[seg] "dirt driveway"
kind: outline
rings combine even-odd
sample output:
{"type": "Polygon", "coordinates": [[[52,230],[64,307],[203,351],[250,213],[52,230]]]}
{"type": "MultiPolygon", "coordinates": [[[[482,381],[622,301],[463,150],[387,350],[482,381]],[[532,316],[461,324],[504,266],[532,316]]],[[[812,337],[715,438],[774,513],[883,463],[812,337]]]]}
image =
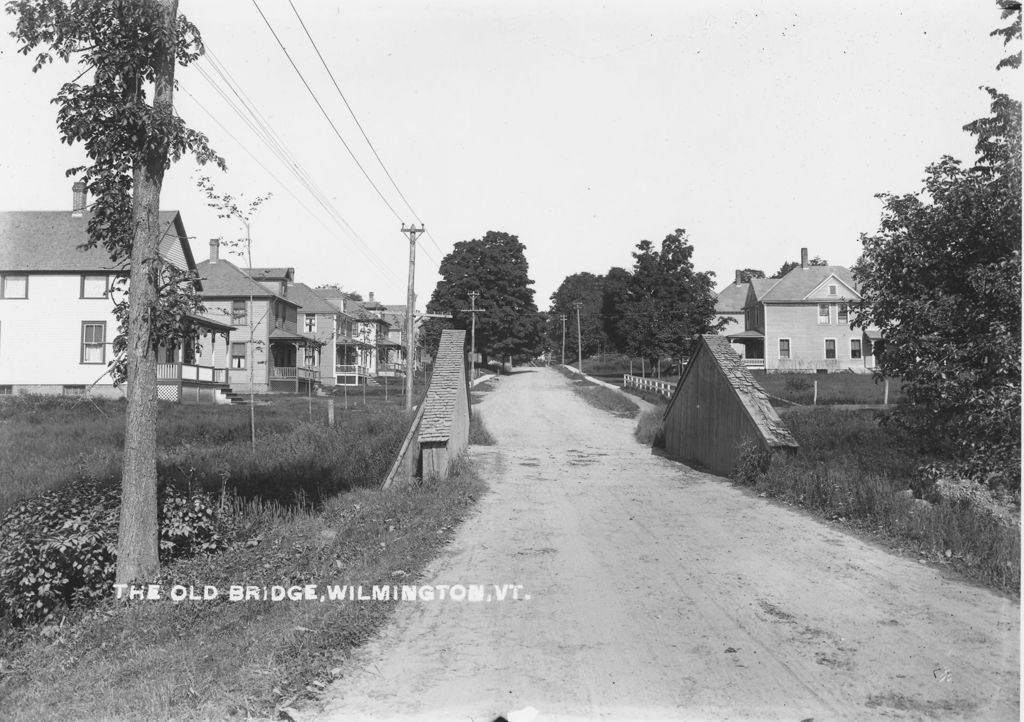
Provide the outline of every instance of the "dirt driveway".
{"type": "Polygon", "coordinates": [[[503,378],[476,408],[500,445],[473,450],[492,489],[443,556],[428,569],[424,584],[522,584],[517,601],[402,602],[392,623],[353,660],[351,671],[336,683],[324,704],[323,719],[411,719],[486,720],[531,706],[538,720],[573,719],[823,720],[902,719],[1018,720],[1019,716],[1019,604],[863,542],[814,519],[735,488],[726,481],[655,456],[631,438],[634,424],[584,405],[555,371],[530,369],[503,378]]]}

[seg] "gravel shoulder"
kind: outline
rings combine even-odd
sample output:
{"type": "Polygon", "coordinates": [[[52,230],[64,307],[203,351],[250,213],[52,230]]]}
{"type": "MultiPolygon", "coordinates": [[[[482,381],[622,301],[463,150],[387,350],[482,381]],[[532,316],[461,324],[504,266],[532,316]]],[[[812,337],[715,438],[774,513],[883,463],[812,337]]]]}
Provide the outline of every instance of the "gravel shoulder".
{"type": "Polygon", "coordinates": [[[403,602],[390,625],[358,652],[322,701],[319,720],[435,719],[487,720],[531,706],[538,719],[706,720],[1019,719],[1019,603],[879,548],[805,515],[744,492],[724,480],[658,457],[632,439],[633,422],[593,409],[573,394],[564,377],[548,369],[525,369],[501,379],[476,407],[499,445],[471,450],[491,490],[421,580],[424,584],[522,584],[518,600],[403,602]]]}

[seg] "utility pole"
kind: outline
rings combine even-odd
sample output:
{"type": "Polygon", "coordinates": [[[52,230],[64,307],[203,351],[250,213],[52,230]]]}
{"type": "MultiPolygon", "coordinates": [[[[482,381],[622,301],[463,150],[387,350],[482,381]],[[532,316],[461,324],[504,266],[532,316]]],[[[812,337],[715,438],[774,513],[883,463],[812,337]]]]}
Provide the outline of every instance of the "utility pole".
{"type": "Polygon", "coordinates": [[[410,240],[406,319],[406,363],[405,402],[404,407],[406,411],[411,411],[412,407],[414,362],[413,357],[414,345],[413,341],[414,323],[414,308],[415,298],[414,287],[415,265],[415,250],[417,237],[424,232],[425,227],[422,223],[418,229],[414,224],[407,228],[403,222],[401,230],[410,240]]]}
{"type": "Polygon", "coordinates": [[[573,305],[576,311],[577,323],[578,349],[578,367],[581,374],[582,374],[582,345],[581,338],[580,315],[580,311],[583,304],[581,301],[575,301],[573,305]]]}
{"type": "Polygon", "coordinates": [[[471,309],[461,309],[461,312],[467,312],[471,314],[471,367],[472,371],[470,381],[474,380],[476,371],[475,366],[476,361],[475,356],[475,318],[477,313],[486,312],[482,309],[476,309],[475,304],[476,300],[481,294],[477,291],[472,291],[468,293],[471,303],[471,309]]]}
{"type": "Polygon", "coordinates": [[[564,367],[565,363],[565,343],[566,325],[567,315],[563,313],[564,314],[560,314],[560,318],[562,326],[562,335],[561,358],[561,363],[564,367]]]}

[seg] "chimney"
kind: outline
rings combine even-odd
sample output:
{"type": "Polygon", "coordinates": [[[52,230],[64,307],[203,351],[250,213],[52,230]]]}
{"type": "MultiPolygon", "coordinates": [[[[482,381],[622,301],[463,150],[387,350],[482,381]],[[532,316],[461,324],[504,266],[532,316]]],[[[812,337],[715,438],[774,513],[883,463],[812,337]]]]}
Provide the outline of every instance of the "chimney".
{"type": "Polygon", "coordinates": [[[81,181],[77,181],[72,185],[73,195],[73,203],[72,212],[74,216],[81,216],[85,210],[87,205],[87,193],[86,184],[81,181]]]}
{"type": "Polygon", "coordinates": [[[738,269],[735,272],[735,284],[737,285],[741,285],[742,283],[742,271],[738,269]]]}
{"type": "Polygon", "coordinates": [[[808,249],[804,246],[801,250],[801,268],[804,269],[808,268],[809,263],[808,260],[808,249]]]}
{"type": "Polygon", "coordinates": [[[374,292],[369,290],[368,297],[369,302],[374,302],[374,292]]]}
{"type": "Polygon", "coordinates": [[[210,264],[216,264],[219,260],[219,238],[211,238],[209,244],[210,248],[209,255],[209,260],[210,264]]]}

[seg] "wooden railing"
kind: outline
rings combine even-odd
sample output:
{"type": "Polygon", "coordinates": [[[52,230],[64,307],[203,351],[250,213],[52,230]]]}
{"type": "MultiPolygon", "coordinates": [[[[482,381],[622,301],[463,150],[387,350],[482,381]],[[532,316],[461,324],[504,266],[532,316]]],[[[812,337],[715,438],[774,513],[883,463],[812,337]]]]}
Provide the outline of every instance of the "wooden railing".
{"type": "Polygon", "coordinates": [[[344,365],[338,364],[335,368],[336,375],[357,376],[363,377],[369,375],[369,371],[367,367],[356,365],[344,365]]]}
{"type": "Polygon", "coordinates": [[[189,384],[207,384],[226,385],[228,381],[228,370],[224,368],[174,363],[157,363],[157,381],[171,381],[189,384]]]}
{"type": "Polygon", "coordinates": [[[281,367],[273,366],[271,369],[271,375],[272,379],[280,379],[295,380],[296,378],[300,380],[313,381],[318,380],[318,370],[314,368],[300,367],[281,367]]]}
{"type": "Polygon", "coordinates": [[[749,369],[765,369],[765,359],[761,358],[743,358],[742,360],[745,367],[749,369]]]}
{"type": "Polygon", "coordinates": [[[670,398],[676,387],[675,383],[649,378],[623,374],[623,387],[649,391],[660,394],[670,398]]]}
{"type": "Polygon", "coordinates": [[[405,363],[380,363],[378,366],[378,375],[394,376],[397,375],[404,375],[406,368],[405,363]]]}

